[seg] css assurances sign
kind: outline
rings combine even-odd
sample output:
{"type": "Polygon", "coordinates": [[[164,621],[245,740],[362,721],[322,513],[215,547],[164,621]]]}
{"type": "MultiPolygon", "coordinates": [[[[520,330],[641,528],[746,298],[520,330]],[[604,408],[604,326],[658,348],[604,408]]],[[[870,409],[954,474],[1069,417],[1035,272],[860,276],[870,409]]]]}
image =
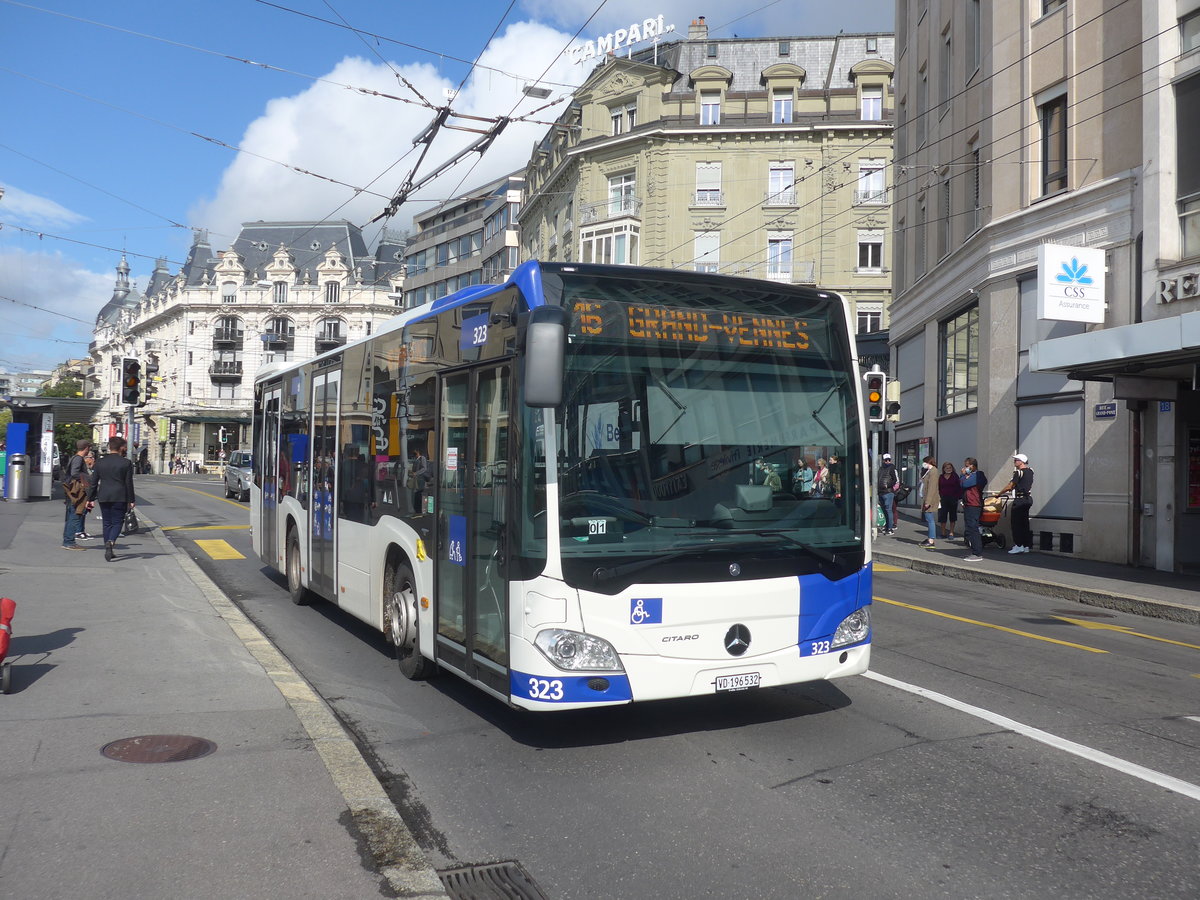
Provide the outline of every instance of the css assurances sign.
{"type": "Polygon", "coordinates": [[[1103,324],[1105,320],[1106,299],[1105,254],[1104,249],[1082,248],[1050,244],[1039,245],[1038,265],[1037,317],[1041,319],[1103,324]]]}

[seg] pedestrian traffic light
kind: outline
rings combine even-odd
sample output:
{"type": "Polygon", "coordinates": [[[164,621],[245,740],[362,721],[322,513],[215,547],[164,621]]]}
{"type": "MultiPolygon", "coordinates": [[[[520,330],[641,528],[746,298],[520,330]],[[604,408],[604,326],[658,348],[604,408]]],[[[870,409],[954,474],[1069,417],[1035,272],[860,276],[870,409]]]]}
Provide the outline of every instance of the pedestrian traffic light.
{"type": "Polygon", "coordinates": [[[884,402],[887,376],[881,372],[869,372],[866,376],[866,394],[867,416],[870,423],[882,423],[886,419],[884,402]]]}
{"type": "Polygon", "coordinates": [[[123,405],[136,406],[140,401],[141,365],[137,359],[127,357],[122,360],[121,400],[123,405]]]}

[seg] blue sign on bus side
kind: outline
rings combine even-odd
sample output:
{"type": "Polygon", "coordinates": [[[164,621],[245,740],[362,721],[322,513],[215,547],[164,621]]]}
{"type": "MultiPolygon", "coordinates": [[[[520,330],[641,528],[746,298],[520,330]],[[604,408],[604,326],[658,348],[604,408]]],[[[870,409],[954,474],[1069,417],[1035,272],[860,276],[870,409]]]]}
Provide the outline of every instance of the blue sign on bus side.
{"type": "Polygon", "coordinates": [[[450,515],[449,520],[448,551],[448,562],[465,567],[467,530],[467,520],[465,516],[450,515]]]}
{"type": "Polygon", "coordinates": [[[490,317],[490,313],[483,313],[463,320],[460,338],[460,349],[467,349],[483,345],[486,341],[490,317]]]}

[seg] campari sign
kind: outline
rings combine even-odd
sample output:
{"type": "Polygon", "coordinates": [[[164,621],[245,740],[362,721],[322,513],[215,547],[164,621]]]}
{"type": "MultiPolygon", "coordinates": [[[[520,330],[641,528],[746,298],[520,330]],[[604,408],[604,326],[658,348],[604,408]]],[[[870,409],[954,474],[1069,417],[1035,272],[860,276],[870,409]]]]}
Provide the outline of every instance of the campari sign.
{"type": "Polygon", "coordinates": [[[588,40],[567,50],[573,62],[580,63],[606,55],[645,41],[658,41],[662,36],[675,30],[675,25],[664,23],[664,16],[660,14],[654,18],[647,18],[605,35],[598,36],[595,40],[588,40]]]}
{"type": "Polygon", "coordinates": [[[1039,319],[1103,324],[1105,320],[1105,251],[1101,249],[1072,247],[1049,244],[1039,246],[1038,268],[1037,315],[1039,319]]]}

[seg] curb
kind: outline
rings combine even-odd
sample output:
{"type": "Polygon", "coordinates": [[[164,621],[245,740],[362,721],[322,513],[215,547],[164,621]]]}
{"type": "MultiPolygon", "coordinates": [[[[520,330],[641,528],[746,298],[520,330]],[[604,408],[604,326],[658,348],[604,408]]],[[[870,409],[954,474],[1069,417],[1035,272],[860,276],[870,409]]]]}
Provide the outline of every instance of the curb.
{"type": "Polygon", "coordinates": [[[976,583],[1018,589],[1045,596],[1097,607],[1188,624],[1200,624],[1200,609],[1137,595],[1110,593],[1099,589],[1077,587],[1024,576],[999,573],[949,564],[930,559],[919,559],[873,551],[873,560],[923,573],[955,578],[976,583]]]}
{"type": "Polygon", "coordinates": [[[356,827],[366,844],[377,872],[384,877],[397,896],[417,900],[449,897],[441,881],[353,739],[325,701],[260,630],[187,555],[164,536],[160,527],[141,515],[142,526],[178,562],[185,573],[264,670],[306,730],[337,789],[341,792],[356,827]]]}

